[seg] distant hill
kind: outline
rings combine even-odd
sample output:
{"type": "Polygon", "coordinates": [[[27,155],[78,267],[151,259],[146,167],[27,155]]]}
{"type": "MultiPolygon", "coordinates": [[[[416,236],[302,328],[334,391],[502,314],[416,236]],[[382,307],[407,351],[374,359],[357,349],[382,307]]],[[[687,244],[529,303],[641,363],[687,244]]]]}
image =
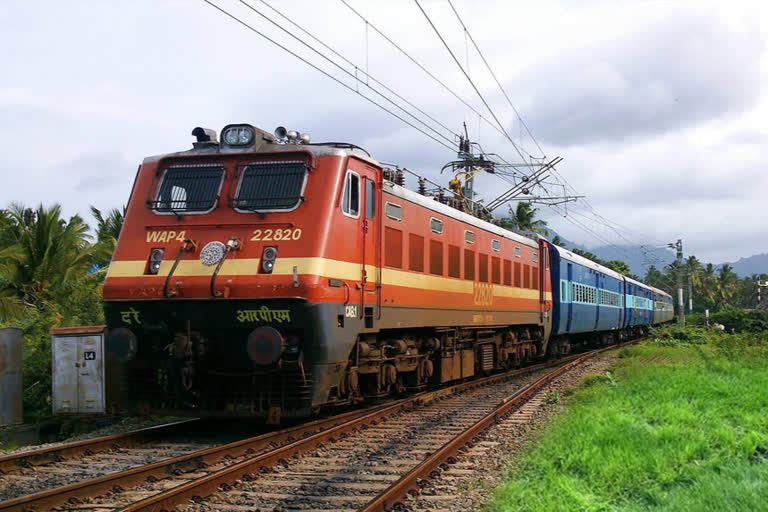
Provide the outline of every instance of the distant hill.
{"type": "Polygon", "coordinates": [[[666,249],[647,248],[646,246],[634,245],[619,245],[615,246],[601,246],[590,250],[601,259],[608,261],[616,259],[624,261],[629,264],[632,273],[643,279],[650,265],[654,265],[659,269],[663,269],[664,266],[674,261],[675,257],[675,253],[670,250],[666,249]]]}
{"type": "Polygon", "coordinates": [[[754,274],[768,273],[768,252],[747,257],[740,258],[737,262],[729,263],[733,268],[734,272],[738,274],[741,277],[748,277],[754,274]]]}
{"type": "MultiPolygon", "coordinates": [[[[655,265],[660,270],[675,260],[675,251],[664,248],[649,248],[646,246],[630,245],[601,246],[589,248],[560,237],[567,248],[575,248],[591,252],[600,258],[607,261],[619,259],[627,262],[631,269],[632,273],[642,278],[651,264],[655,265]]],[[[728,264],[733,267],[734,272],[743,278],[758,274],[768,273],[768,252],[747,257],[742,257],[738,261],[728,264]]],[[[554,237],[556,233],[552,231],[550,239],[554,237]]],[[[723,263],[715,266],[720,267],[723,263]]]]}

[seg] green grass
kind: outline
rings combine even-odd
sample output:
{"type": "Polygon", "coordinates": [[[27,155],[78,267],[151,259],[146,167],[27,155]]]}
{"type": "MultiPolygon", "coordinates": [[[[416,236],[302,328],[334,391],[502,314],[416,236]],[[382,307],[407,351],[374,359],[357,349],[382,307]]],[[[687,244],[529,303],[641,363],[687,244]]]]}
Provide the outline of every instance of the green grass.
{"type": "Polygon", "coordinates": [[[512,511],[629,511],[652,510],[686,511],[749,511],[768,510],[768,357],[765,346],[745,336],[717,336],[702,345],[698,333],[692,342],[671,343],[666,335],[655,342],[622,350],[616,369],[609,375],[588,378],[572,395],[567,409],[528,446],[522,458],[511,462],[507,481],[498,488],[489,510],[512,511]],[[653,356],[660,356],[662,361],[646,362],[653,356]]]}

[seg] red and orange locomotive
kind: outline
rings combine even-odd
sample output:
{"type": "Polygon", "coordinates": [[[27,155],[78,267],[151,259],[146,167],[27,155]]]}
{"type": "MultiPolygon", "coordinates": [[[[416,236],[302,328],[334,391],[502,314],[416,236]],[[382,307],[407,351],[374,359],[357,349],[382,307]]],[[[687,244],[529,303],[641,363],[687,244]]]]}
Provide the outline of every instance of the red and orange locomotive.
{"type": "Polygon", "coordinates": [[[387,168],[348,143],[309,144],[309,137],[279,129],[274,136],[247,124],[225,126],[220,144],[214,131],[195,128],[196,141],[192,150],[145,159],[137,173],[123,228],[104,287],[108,356],[119,365],[123,398],[136,406],[283,417],[308,416],[325,405],[350,403],[371,397],[410,391],[516,365],[545,353],[551,325],[551,303],[548,242],[518,235],[462,211],[458,204],[404,189],[399,171],[387,168]]]}

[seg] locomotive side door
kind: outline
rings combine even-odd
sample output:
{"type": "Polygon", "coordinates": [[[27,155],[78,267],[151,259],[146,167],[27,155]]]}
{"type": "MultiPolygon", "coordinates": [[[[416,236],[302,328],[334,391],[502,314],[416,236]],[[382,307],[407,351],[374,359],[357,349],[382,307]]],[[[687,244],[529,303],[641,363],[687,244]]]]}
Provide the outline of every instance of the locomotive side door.
{"type": "Polygon", "coordinates": [[[348,169],[342,208],[346,215],[355,219],[356,231],[354,243],[349,245],[349,249],[354,252],[354,258],[360,266],[355,279],[354,289],[350,291],[349,302],[356,305],[348,310],[359,319],[364,321],[363,329],[375,329],[375,320],[380,318],[381,266],[382,231],[381,226],[382,213],[381,209],[381,171],[361,161],[352,160],[348,169]]]}
{"type": "Polygon", "coordinates": [[[545,324],[551,324],[551,313],[553,305],[552,301],[551,286],[554,284],[550,282],[551,275],[550,268],[550,262],[549,243],[542,239],[540,241],[540,253],[538,269],[539,275],[539,298],[541,317],[545,324]]]}
{"type": "Polygon", "coordinates": [[[361,178],[361,210],[360,223],[361,245],[361,310],[365,323],[364,328],[374,328],[375,320],[380,318],[381,268],[382,233],[381,228],[382,213],[381,209],[381,172],[374,168],[366,166],[360,170],[361,178]]]}

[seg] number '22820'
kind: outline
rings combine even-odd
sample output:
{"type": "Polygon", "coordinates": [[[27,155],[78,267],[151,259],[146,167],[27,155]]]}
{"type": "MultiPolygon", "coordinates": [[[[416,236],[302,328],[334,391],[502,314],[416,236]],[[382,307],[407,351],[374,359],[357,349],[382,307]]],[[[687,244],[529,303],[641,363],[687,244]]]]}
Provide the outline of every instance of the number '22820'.
{"type": "Polygon", "coordinates": [[[290,229],[289,227],[285,229],[257,229],[253,231],[253,235],[250,241],[269,241],[292,240],[298,240],[301,238],[302,232],[301,228],[290,229]]]}

